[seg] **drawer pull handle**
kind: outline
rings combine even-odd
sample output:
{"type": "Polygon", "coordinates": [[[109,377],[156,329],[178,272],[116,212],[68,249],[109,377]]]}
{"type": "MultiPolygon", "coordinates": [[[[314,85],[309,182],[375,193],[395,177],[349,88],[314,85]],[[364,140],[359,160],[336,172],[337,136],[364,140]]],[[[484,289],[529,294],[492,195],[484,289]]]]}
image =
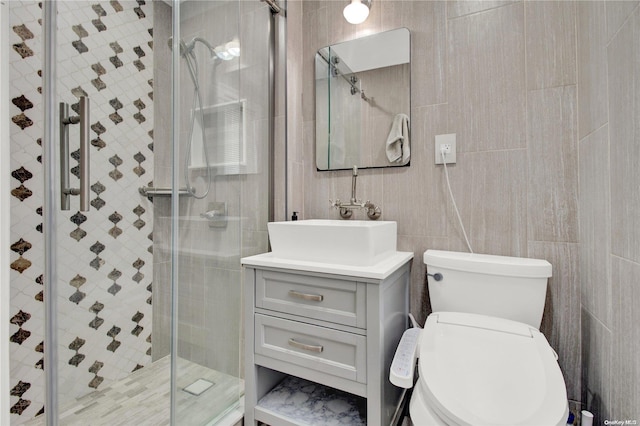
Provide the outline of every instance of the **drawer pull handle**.
{"type": "Polygon", "coordinates": [[[306,300],[311,301],[319,302],[323,301],[323,295],[301,293],[294,290],[289,290],[289,296],[292,297],[306,300]]]}
{"type": "Polygon", "coordinates": [[[309,345],[301,343],[296,341],[292,338],[290,338],[288,342],[289,345],[296,348],[308,351],[313,352],[321,353],[323,350],[323,346],[319,345],[309,345]]]}

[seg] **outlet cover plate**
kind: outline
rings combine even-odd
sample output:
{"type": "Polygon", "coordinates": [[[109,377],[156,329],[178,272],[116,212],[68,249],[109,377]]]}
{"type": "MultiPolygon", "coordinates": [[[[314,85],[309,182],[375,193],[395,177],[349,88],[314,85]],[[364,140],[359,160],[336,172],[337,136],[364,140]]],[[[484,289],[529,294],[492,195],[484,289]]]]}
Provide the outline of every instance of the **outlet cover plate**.
{"type": "Polygon", "coordinates": [[[456,133],[450,134],[436,135],[435,138],[434,150],[435,160],[435,164],[443,164],[442,155],[441,157],[440,149],[442,145],[448,145],[451,147],[450,151],[446,156],[447,164],[452,164],[456,163],[456,133]]]}

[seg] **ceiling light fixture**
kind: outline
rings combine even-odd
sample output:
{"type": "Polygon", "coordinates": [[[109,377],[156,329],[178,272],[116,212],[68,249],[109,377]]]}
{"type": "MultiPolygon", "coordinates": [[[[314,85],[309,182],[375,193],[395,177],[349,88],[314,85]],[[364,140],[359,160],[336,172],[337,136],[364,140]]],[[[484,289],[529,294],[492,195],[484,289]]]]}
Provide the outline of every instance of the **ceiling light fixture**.
{"type": "Polygon", "coordinates": [[[367,18],[369,14],[370,9],[372,0],[350,0],[349,4],[344,8],[343,13],[344,16],[347,21],[352,24],[359,24],[364,22],[367,18]]]}

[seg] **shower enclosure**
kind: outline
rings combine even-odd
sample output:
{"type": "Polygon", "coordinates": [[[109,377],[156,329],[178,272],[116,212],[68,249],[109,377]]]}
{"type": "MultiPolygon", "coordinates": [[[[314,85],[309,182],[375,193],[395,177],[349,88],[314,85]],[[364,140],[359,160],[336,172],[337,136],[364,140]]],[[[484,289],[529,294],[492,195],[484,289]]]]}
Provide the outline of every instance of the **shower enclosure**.
{"type": "Polygon", "coordinates": [[[15,110],[11,139],[13,173],[11,247],[19,258],[12,264],[11,409],[11,424],[130,424],[134,422],[157,424],[209,424],[235,422],[234,411],[242,404],[242,294],[240,257],[267,251],[266,223],[270,219],[272,111],[272,33],[278,20],[268,4],[258,0],[158,1],[109,0],[41,2],[26,0],[9,4],[14,54],[11,58],[11,96],[15,110]]]}

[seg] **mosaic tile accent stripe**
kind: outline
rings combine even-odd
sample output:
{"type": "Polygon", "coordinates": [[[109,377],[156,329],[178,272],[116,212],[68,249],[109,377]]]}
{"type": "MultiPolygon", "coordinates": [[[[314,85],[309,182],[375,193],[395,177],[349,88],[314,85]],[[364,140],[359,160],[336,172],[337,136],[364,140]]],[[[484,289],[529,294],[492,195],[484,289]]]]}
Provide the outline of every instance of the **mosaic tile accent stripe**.
{"type": "MultiPolygon", "coordinates": [[[[137,188],[153,180],[153,85],[153,53],[152,44],[153,1],[90,1],[59,2],[58,38],[61,42],[58,75],[62,98],[77,114],[79,96],[88,96],[91,101],[91,211],[79,212],[76,197],[69,212],[57,212],[59,243],[59,286],[60,331],[59,368],[61,377],[65,378],[60,397],[61,404],[100,389],[151,363],[151,285],[153,254],[148,250],[153,214],[153,203],[137,194],[137,188]]],[[[10,175],[12,200],[11,249],[11,294],[10,343],[11,359],[10,408],[12,425],[20,425],[44,411],[43,279],[44,261],[42,226],[43,184],[42,146],[43,122],[42,87],[42,11],[40,2],[35,0],[9,1],[11,31],[10,86],[11,130],[12,171],[10,175]]],[[[78,157],[73,153],[71,185],[77,186],[78,157]]],[[[71,150],[77,149],[78,128],[71,128],[71,150]]]]}

